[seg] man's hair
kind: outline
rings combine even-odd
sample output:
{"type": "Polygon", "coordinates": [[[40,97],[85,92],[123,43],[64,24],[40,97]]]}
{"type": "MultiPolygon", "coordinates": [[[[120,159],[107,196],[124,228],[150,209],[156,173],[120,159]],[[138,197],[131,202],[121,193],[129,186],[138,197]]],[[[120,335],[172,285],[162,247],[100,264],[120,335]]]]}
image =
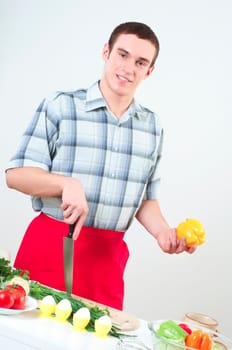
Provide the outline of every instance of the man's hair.
{"type": "Polygon", "coordinates": [[[110,36],[110,37],[108,42],[110,53],[119,35],[124,34],[133,34],[137,36],[138,38],[147,40],[151,42],[154,46],[156,48],[156,52],[153,59],[151,63],[151,66],[153,66],[158,55],[160,47],[159,41],[156,35],[151,28],[147,25],[143,23],[137,22],[124,22],[126,23],[119,24],[113,31],[110,36]]]}

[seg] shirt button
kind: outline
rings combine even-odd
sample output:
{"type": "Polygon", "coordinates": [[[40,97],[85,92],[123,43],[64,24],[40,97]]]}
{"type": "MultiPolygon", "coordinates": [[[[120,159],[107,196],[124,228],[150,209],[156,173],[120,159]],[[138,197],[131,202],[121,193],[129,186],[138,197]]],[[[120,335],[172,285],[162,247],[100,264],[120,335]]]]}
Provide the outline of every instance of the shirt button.
{"type": "Polygon", "coordinates": [[[113,174],[112,172],[111,177],[114,178],[115,176],[114,172],[113,174]]]}
{"type": "Polygon", "coordinates": [[[114,149],[117,153],[118,150],[118,147],[114,147],[114,149]]]}

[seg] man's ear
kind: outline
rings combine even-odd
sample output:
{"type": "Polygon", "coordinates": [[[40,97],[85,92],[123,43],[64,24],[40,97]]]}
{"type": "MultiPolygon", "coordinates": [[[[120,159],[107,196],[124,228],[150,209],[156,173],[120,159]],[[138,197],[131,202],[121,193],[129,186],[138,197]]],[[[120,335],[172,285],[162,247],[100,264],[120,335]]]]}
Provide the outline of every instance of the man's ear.
{"type": "Polygon", "coordinates": [[[150,66],[145,77],[146,79],[149,75],[150,77],[150,74],[154,71],[155,67],[155,66],[154,64],[151,68],[150,66]]]}
{"type": "Polygon", "coordinates": [[[103,48],[102,52],[102,56],[105,61],[108,59],[109,55],[109,47],[108,43],[106,43],[103,48]]]}

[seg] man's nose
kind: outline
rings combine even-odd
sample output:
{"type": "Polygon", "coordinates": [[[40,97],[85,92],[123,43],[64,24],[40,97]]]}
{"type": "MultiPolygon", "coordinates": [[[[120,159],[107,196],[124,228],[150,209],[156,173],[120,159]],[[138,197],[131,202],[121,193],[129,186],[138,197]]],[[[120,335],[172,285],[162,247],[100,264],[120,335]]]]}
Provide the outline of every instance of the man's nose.
{"type": "Polygon", "coordinates": [[[125,60],[122,64],[122,66],[125,71],[125,72],[130,73],[132,73],[134,69],[135,65],[134,61],[132,59],[129,59],[125,60]]]}

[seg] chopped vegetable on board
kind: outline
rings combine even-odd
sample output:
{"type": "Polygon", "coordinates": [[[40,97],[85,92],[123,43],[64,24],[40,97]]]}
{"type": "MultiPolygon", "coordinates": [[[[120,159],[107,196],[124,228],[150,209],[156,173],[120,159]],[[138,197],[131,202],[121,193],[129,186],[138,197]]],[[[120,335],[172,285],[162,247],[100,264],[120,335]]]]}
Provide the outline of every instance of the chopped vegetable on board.
{"type": "MultiPolygon", "coordinates": [[[[108,308],[101,309],[97,306],[88,306],[86,303],[79,299],[77,299],[66,293],[61,291],[58,291],[52,288],[43,285],[38,282],[34,281],[30,281],[30,296],[38,300],[42,300],[45,296],[49,295],[53,297],[57,305],[62,299],[67,299],[71,302],[72,311],[67,321],[73,324],[73,316],[79,309],[84,307],[88,307],[90,314],[90,320],[87,326],[86,325],[86,330],[90,332],[95,332],[95,320],[99,319],[102,316],[106,315],[111,316],[108,308]]],[[[119,329],[116,325],[112,325],[112,327],[109,332],[109,335],[119,338],[121,336],[125,335],[125,334],[120,333],[119,329]]]]}
{"type": "MultiPolygon", "coordinates": [[[[24,297],[28,295],[40,301],[46,296],[50,296],[54,298],[55,306],[64,299],[68,299],[70,302],[72,310],[68,320],[72,325],[73,321],[73,315],[81,308],[88,308],[90,313],[90,318],[89,322],[86,327],[86,330],[90,332],[95,332],[95,320],[96,320],[103,316],[110,316],[110,312],[108,308],[101,309],[97,306],[88,305],[80,299],[75,298],[68,294],[43,285],[36,281],[31,281],[29,278],[29,272],[25,270],[14,268],[10,265],[10,261],[4,258],[5,257],[0,257],[0,307],[5,307],[9,308],[13,306],[15,299],[13,295],[10,291],[5,289],[9,284],[15,286],[18,291],[22,286],[25,290],[24,297]],[[28,283],[23,283],[22,279],[26,281],[28,283]]],[[[133,335],[129,335],[125,333],[120,333],[120,328],[113,324],[108,335],[119,338],[125,336],[133,337],[133,335]]],[[[55,311],[53,313],[51,316],[55,317],[55,311]]]]}

